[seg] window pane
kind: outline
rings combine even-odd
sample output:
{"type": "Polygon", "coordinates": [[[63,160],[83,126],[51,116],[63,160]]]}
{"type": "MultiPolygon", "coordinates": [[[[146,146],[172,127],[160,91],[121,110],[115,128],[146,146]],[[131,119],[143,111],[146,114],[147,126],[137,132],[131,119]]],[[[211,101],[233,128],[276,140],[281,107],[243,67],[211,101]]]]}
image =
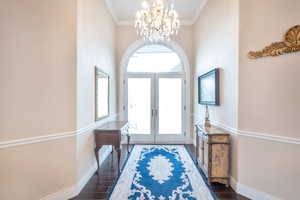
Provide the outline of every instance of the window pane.
{"type": "Polygon", "coordinates": [[[177,54],[172,50],[162,45],[147,45],[137,50],[131,57],[129,61],[127,71],[130,72],[182,72],[183,70],[181,61],[177,54]]]}
{"type": "Polygon", "coordinates": [[[182,134],[182,80],[179,78],[160,78],[159,81],[159,134],[182,134]]]}
{"type": "Polygon", "coordinates": [[[130,128],[130,130],[129,130],[131,134],[151,134],[151,79],[149,78],[129,78],[128,81],[128,117],[130,128]]]}

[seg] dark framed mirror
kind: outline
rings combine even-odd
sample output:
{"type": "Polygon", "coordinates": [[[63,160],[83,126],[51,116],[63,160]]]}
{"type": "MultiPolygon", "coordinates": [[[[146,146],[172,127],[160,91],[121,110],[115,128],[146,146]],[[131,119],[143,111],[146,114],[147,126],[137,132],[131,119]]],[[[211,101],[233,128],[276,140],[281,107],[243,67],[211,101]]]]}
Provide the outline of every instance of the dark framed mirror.
{"type": "Polygon", "coordinates": [[[97,121],[105,118],[109,116],[109,86],[110,88],[109,79],[110,81],[109,75],[101,70],[96,66],[95,67],[95,121],[97,121]]]}

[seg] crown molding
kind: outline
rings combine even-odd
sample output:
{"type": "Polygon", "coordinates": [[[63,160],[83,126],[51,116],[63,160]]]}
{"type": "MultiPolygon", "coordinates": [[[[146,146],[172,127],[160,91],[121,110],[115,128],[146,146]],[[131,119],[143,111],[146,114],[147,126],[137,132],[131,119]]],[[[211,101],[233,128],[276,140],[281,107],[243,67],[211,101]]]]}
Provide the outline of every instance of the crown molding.
{"type": "Polygon", "coordinates": [[[192,25],[196,23],[200,15],[200,14],[204,8],[208,0],[202,0],[201,4],[200,5],[196,11],[196,15],[195,13],[193,20],[192,18],[191,23],[192,25]]]}
{"type": "MultiPolygon", "coordinates": [[[[134,20],[119,20],[116,13],[114,9],[113,10],[112,1],[110,0],[105,0],[106,5],[112,16],[115,22],[118,26],[129,26],[134,24],[134,20]]],[[[190,26],[194,24],[197,20],[199,17],[201,12],[205,6],[208,0],[202,0],[202,1],[199,7],[197,7],[195,14],[193,18],[189,20],[180,20],[181,25],[186,26],[190,26]]]]}
{"type": "Polygon", "coordinates": [[[111,116],[105,119],[100,121],[94,122],[82,128],[72,131],[57,133],[46,135],[34,137],[24,138],[15,140],[11,140],[2,142],[0,142],[0,149],[12,147],[16,146],[32,144],[37,143],[44,142],[71,137],[77,136],[89,133],[97,127],[111,120],[117,119],[118,115],[119,114],[112,114],[111,116]]]}
{"type": "Polygon", "coordinates": [[[112,5],[112,1],[110,0],[105,0],[105,2],[109,11],[112,16],[114,21],[115,21],[115,22],[117,25],[119,21],[115,11],[114,10],[112,5]]]}

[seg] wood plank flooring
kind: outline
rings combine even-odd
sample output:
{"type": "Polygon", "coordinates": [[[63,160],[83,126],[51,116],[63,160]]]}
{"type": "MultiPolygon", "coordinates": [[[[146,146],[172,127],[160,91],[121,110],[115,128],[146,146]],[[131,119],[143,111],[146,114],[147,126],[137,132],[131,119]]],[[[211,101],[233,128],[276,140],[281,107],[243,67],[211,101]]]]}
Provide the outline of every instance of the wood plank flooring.
{"type": "MultiPolygon", "coordinates": [[[[115,180],[117,176],[117,168],[116,155],[115,152],[112,158],[112,153],[104,162],[100,167],[100,171],[99,178],[95,173],[91,178],[87,184],[83,189],[78,196],[71,200],[103,200],[107,198],[107,196],[111,190],[115,180]]],[[[249,200],[249,199],[238,194],[234,192],[233,188],[228,188],[221,184],[213,184],[212,187],[217,196],[219,200],[249,200]]],[[[127,154],[126,150],[126,146],[122,146],[121,166],[123,164],[127,154]]],[[[188,145],[190,151],[194,154],[195,150],[194,145],[188,145]]]]}

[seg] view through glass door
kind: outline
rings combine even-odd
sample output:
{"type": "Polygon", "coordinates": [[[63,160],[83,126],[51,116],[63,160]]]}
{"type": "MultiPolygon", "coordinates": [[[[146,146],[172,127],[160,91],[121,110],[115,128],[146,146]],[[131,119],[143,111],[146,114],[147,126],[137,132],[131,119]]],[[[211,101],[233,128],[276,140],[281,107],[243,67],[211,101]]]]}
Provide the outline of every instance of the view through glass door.
{"type": "Polygon", "coordinates": [[[132,75],[128,76],[128,96],[127,101],[128,105],[127,113],[130,126],[130,132],[132,135],[132,140],[138,143],[171,143],[184,142],[184,122],[183,118],[184,106],[184,78],[180,75],[171,75],[150,74],[146,75],[132,75]]]}
{"type": "Polygon", "coordinates": [[[133,142],[138,143],[185,143],[185,101],[186,97],[185,90],[185,74],[182,62],[178,55],[171,49],[166,46],[159,44],[152,44],[143,46],[135,51],[135,52],[130,58],[127,67],[127,71],[125,77],[124,87],[125,91],[125,115],[129,123],[130,127],[129,131],[133,142]]]}

